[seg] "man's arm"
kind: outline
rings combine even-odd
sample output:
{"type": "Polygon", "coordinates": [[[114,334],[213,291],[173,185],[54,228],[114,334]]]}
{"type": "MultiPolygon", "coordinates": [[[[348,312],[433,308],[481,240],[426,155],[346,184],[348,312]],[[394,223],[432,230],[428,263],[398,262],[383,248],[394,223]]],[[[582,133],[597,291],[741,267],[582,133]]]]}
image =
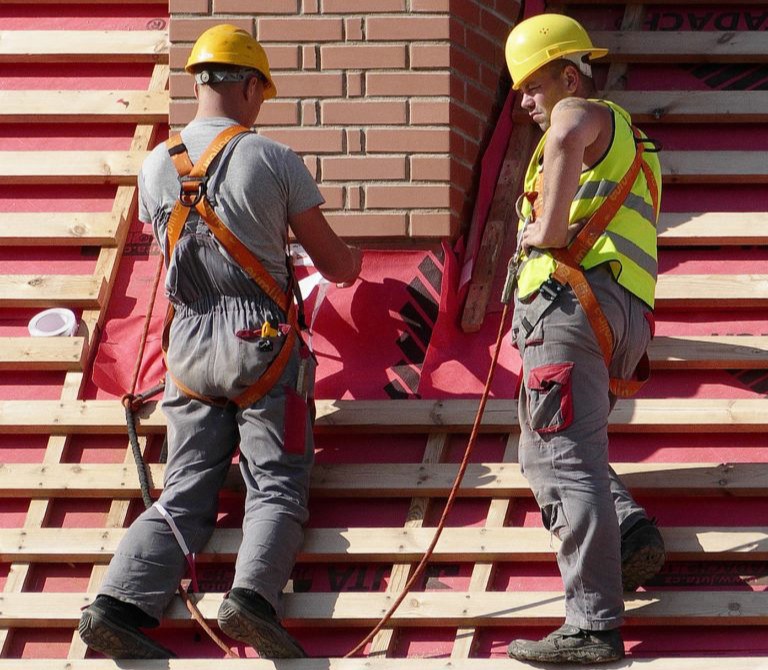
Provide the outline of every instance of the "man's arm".
{"type": "Polygon", "coordinates": [[[608,146],[612,126],[609,109],[603,105],[578,98],[566,98],[555,105],[552,111],[551,120],[544,151],[543,210],[537,220],[529,223],[523,235],[523,245],[526,251],[532,247],[545,248],[564,248],[569,240],[568,228],[570,208],[574,196],[578,188],[580,174],[585,163],[590,164],[598,159],[608,146]]]}
{"type": "Polygon", "coordinates": [[[320,209],[316,206],[298,214],[289,217],[289,223],[298,241],[306,251],[323,277],[334,283],[350,285],[357,277],[361,271],[362,255],[360,249],[356,247],[350,247],[339,238],[330,227],[320,209]]]}

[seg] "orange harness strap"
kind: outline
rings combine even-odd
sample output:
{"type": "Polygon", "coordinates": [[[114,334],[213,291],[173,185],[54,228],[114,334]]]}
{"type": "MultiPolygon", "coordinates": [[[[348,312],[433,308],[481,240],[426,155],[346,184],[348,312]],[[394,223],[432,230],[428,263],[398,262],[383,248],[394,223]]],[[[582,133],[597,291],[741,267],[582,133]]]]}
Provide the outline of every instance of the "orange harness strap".
{"type": "MultiPolygon", "coordinates": [[[[232,139],[251,130],[236,124],[222,131],[205,150],[199,160],[193,165],[179,134],[172,137],[165,143],[180,178],[180,193],[169,218],[166,234],[166,261],[169,262],[191,210],[194,208],[222,246],[261,289],[285,313],[289,329],[279,352],[258,380],[232,401],[242,408],[249,406],[268,393],[280,378],[292,354],[299,330],[297,309],[290,292],[284,292],[258,259],[227,227],[211,206],[206,193],[207,172],[212,162],[232,139]]],[[[204,396],[190,389],[171,375],[175,383],[184,394],[208,404],[221,405],[226,404],[225,400],[204,396]]],[[[169,303],[162,334],[162,348],[164,357],[167,353],[170,328],[175,312],[173,304],[169,303]]]]}
{"type": "MultiPolygon", "coordinates": [[[[635,158],[624,176],[566,248],[549,250],[557,264],[551,278],[560,284],[570,286],[588,318],[602,352],[606,366],[610,367],[613,348],[613,335],[607,319],[580,265],[583,259],[609,224],[627,198],[641,168],[648,183],[654,208],[654,212],[658,213],[658,188],[653,173],[643,158],[644,147],[635,130],[636,144],[635,158]]],[[[629,380],[614,378],[609,379],[609,390],[618,397],[629,397],[637,393],[649,378],[650,364],[646,352],[636,368],[634,378],[629,380]]]]}

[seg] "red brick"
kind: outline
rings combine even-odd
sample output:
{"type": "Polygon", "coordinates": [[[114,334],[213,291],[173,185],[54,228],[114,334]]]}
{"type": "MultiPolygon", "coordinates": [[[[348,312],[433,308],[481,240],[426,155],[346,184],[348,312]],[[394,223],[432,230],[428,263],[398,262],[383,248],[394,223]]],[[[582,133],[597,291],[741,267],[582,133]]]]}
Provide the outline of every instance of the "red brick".
{"type": "MultiPolygon", "coordinates": [[[[221,19],[208,17],[202,18],[186,18],[174,17],[169,26],[169,38],[170,42],[194,42],[203,32],[209,28],[222,23],[221,19]]],[[[228,18],[226,22],[245,30],[249,33],[252,33],[253,25],[253,20],[249,18],[228,18]]]]}
{"type": "Polygon", "coordinates": [[[409,234],[413,237],[453,237],[457,229],[457,218],[448,211],[442,211],[440,212],[410,212],[409,217],[409,234]]]}
{"type": "Polygon", "coordinates": [[[392,153],[396,152],[415,153],[448,153],[450,149],[450,128],[425,129],[417,128],[388,129],[384,128],[371,128],[366,131],[366,151],[373,152],[392,153]]]}
{"type": "Polygon", "coordinates": [[[304,153],[338,153],[342,151],[342,131],[338,129],[320,128],[294,128],[290,129],[276,128],[269,128],[261,131],[265,136],[289,146],[297,152],[304,153]]]}
{"type": "Polygon", "coordinates": [[[376,156],[370,155],[357,157],[345,156],[326,157],[321,159],[321,173],[323,181],[352,181],[375,180],[402,180],[406,178],[405,156],[376,156]]]}
{"type": "Polygon", "coordinates": [[[343,14],[366,14],[380,12],[390,12],[405,11],[405,0],[324,0],[323,5],[323,13],[327,15],[336,13],[343,14]]]}
{"type": "Polygon", "coordinates": [[[480,117],[470,109],[458,104],[452,104],[450,110],[450,126],[455,130],[459,130],[467,137],[479,140],[483,133],[488,120],[488,115],[486,114],[480,117]]]}
{"type": "Polygon", "coordinates": [[[376,237],[404,237],[407,233],[407,215],[403,213],[371,213],[363,211],[358,213],[329,212],[325,215],[328,222],[336,233],[343,237],[355,237],[359,238],[376,237]]]}
{"type": "Polygon", "coordinates": [[[257,121],[257,126],[295,126],[299,124],[299,117],[298,104],[293,101],[287,101],[276,99],[265,102],[262,106],[257,121]]]}
{"type": "Polygon", "coordinates": [[[298,12],[298,0],[213,0],[213,14],[226,14],[230,13],[239,14],[294,14],[298,12]]]}
{"type": "Polygon", "coordinates": [[[410,157],[410,177],[412,181],[450,181],[451,177],[451,160],[448,155],[440,156],[428,156],[421,155],[410,157]]]}
{"type": "Polygon", "coordinates": [[[480,22],[481,13],[477,3],[471,0],[461,0],[461,1],[453,3],[451,9],[451,16],[470,26],[478,26],[480,22]]]}
{"type": "Polygon", "coordinates": [[[171,99],[188,98],[194,98],[193,86],[194,82],[193,78],[185,72],[172,72],[169,77],[169,94],[171,99]]]}
{"type": "Polygon", "coordinates": [[[193,119],[196,113],[197,106],[195,101],[181,100],[171,100],[169,107],[169,124],[173,126],[185,125],[193,119]]]}
{"type": "MultiPolygon", "coordinates": [[[[411,11],[416,12],[442,12],[446,13],[451,11],[451,0],[411,0],[411,11]]],[[[459,0],[460,5],[468,0],[459,0]]]]}
{"type": "Polygon", "coordinates": [[[341,100],[321,101],[321,124],[326,125],[387,125],[404,124],[406,120],[406,101],[394,101],[384,100],[380,101],[364,100],[353,101],[341,100]]]}
{"type": "Polygon", "coordinates": [[[366,208],[373,209],[436,208],[448,207],[450,203],[450,189],[448,184],[390,185],[374,184],[366,186],[366,208]]]}
{"type": "Polygon", "coordinates": [[[409,45],[410,67],[415,69],[422,68],[448,68],[451,64],[451,54],[452,50],[450,44],[421,44],[416,43],[409,45]]]}
{"type": "Polygon", "coordinates": [[[350,17],[344,19],[344,33],[346,41],[359,41],[363,40],[363,19],[360,17],[350,17]]]}
{"type": "Polygon", "coordinates": [[[460,48],[453,48],[451,54],[451,66],[454,70],[473,81],[479,80],[480,75],[480,63],[477,57],[460,48]]]}
{"type": "Polygon", "coordinates": [[[317,14],[319,11],[319,0],[302,0],[302,12],[305,14],[317,14]]]}
{"type": "Polygon", "coordinates": [[[279,45],[271,44],[264,47],[267,54],[271,70],[295,70],[299,68],[299,47],[295,45],[279,45]]]}
{"type": "Polygon", "coordinates": [[[345,132],[346,141],[345,143],[346,153],[350,154],[363,152],[363,131],[360,129],[347,129],[345,132]]]}
{"type": "Polygon", "coordinates": [[[301,47],[302,51],[302,70],[318,70],[318,60],[317,49],[315,45],[304,45],[301,47]]]}
{"type": "Polygon", "coordinates": [[[348,72],[345,74],[346,84],[346,91],[347,97],[358,97],[364,95],[364,89],[363,91],[364,83],[363,74],[360,72],[348,72]]]}
{"type": "Polygon", "coordinates": [[[414,125],[444,125],[449,123],[450,119],[450,107],[447,100],[431,99],[413,99],[409,101],[410,113],[409,122],[414,125]]]}
{"type": "Polygon", "coordinates": [[[352,210],[361,210],[363,195],[363,190],[361,186],[352,186],[346,188],[347,194],[346,208],[352,210]]]}
{"type": "Polygon", "coordinates": [[[265,42],[304,42],[313,43],[327,41],[336,41],[342,39],[342,20],[338,18],[330,18],[308,17],[304,18],[287,17],[283,18],[257,18],[257,35],[259,40],[265,42]]]}
{"type": "MultiPolygon", "coordinates": [[[[294,45],[278,45],[273,44],[264,46],[267,54],[270,67],[271,70],[298,70],[300,67],[299,54],[299,47],[294,45]]],[[[191,42],[184,44],[172,44],[170,48],[170,55],[169,62],[171,68],[183,68],[184,65],[191,52],[192,46],[191,42]]]]}
{"type": "Polygon", "coordinates": [[[466,43],[467,49],[478,57],[478,59],[489,63],[495,63],[497,58],[503,58],[503,48],[475,30],[467,30],[466,37],[466,43]]]}
{"type": "Polygon", "coordinates": [[[383,40],[396,40],[400,41],[417,40],[447,40],[449,36],[449,20],[447,16],[371,16],[366,19],[366,39],[370,41],[383,40]]]}
{"type": "Polygon", "coordinates": [[[501,44],[504,42],[512,27],[507,21],[498,16],[493,12],[483,9],[480,16],[480,26],[501,44]]]}
{"type": "Polygon", "coordinates": [[[344,205],[344,188],[341,186],[322,184],[318,186],[321,193],[326,202],[321,206],[324,209],[343,209],[344,205]]]}
{"type": "Polygon", "coordinates": [[[303,155],[303,161],[313,179],[317,180],[319,161],[318,157],[315,155],[303,155]]]}
{"type": "Polygon", "coordinates": [[[343,95],[343,81],[341,73],[280,73],[275,76],[275,80],[279,97],[301,97],[305,98],[318,97],[339,97],[343,95]]]}
{"type": "Polygon", "coordinates": [[[428,96],[432,95],[443,96],[450,94],[450,85],[451,76],[449,72],[367,72],[366,77],[366,93],[370,96],[428,96]]]}
{"type": "Polygon", "coordinates": [[[318,114],[316,101],[312,100],[306,100],[301,102],[302,112],[301,117],[303,126],[313,126],[318,125],[318,114]]]}
{"type": "Polygon", "coordinates": [[[404,45],[324,45],[320,47],[320,69],[361,69],[372,68],[376,69],[397,68],[406,68],[406,49],[404,45]]]}
{"type": "Polygon", "coordinates": [[[168,10],[170,14],[183,14],[196,13],[209,14],[209,0],[169,0],[168,5],[168,10]]]}

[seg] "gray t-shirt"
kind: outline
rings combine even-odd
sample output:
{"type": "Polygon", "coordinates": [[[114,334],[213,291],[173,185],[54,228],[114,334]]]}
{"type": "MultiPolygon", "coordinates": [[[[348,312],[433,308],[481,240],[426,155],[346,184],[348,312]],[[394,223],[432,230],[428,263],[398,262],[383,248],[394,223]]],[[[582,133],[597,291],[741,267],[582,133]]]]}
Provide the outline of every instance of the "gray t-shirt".
{"type": "MultiPolygon", "coordinates": [[[[285,288],[287,284],[285,253],[288,237],[288,217],[305,211],[324,202],[315,182],[300,158],[289,147],[249,132],[230,142],[211,166],[207,194],[217,214],[227,226],[256,256],[271,275],[285,288]]],[[[156,238],[164,253],[167,222],[179,193],[179,178],[165,145],[161,144],[152,151],[144,163],[139,175],[139,219],[151,224],[156,238]]],[[[182,130],[181,135],[193,164],[220,132],[237,122],[227,118],[209,118],[192,122],[182,130]]],[[[175,279],[179,274],[176,264],[184,262],[184,245],[180,242],[170,263],[166,288],[172,300],[177,289],[175,279]]],[[[192,210],[185,230],[208,236],[207,227],[192,210]]]]}

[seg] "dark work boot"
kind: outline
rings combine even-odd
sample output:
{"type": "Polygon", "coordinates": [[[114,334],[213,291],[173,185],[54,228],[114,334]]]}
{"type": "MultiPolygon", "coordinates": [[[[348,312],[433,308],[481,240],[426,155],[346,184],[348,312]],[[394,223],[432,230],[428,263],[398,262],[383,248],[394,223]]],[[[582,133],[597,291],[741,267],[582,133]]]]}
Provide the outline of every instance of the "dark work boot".
{"type": "Polygon", "coordinates": [[[279,622],[271,605],[255,591],[242,588],[233,588],[225,597],[221,604],[218,614],[218,622],[222,631],[233,638],[251,645],[258,653],[261,658],[268,659],[291,658],[307,658],[306,653],[279,622]]]}
{"type": "Polygon", "coordinates": [[[78,627],[79,634],[88,647],[112,659],[165,659],[176,658],[175,654],[144,634],[138,627],[154,627],[158,625],[157,621],[132,604],[126,603],[109,596],[99,595],[90,606],[84,609],[78,627]]]}
{"type": "Polygon", "coordinates": [[[634,591],[659,573],[665,563],[665,546],[661,534],[656,526],[655,520],[644,518],[638,521],[622,534],[621,543],[622,581],[624,591],[634,591]]]}
{"type": "Polygon", "coordinates": [[[507,653],[512,658],[523,661],[543,663],[577,663],[581,664],[606,663],[624,658],[623,640],[619,629],[603,631],[588,631],[566,624],[539,641],[527,640],[515,640],[509,645],[507,653]]]}

